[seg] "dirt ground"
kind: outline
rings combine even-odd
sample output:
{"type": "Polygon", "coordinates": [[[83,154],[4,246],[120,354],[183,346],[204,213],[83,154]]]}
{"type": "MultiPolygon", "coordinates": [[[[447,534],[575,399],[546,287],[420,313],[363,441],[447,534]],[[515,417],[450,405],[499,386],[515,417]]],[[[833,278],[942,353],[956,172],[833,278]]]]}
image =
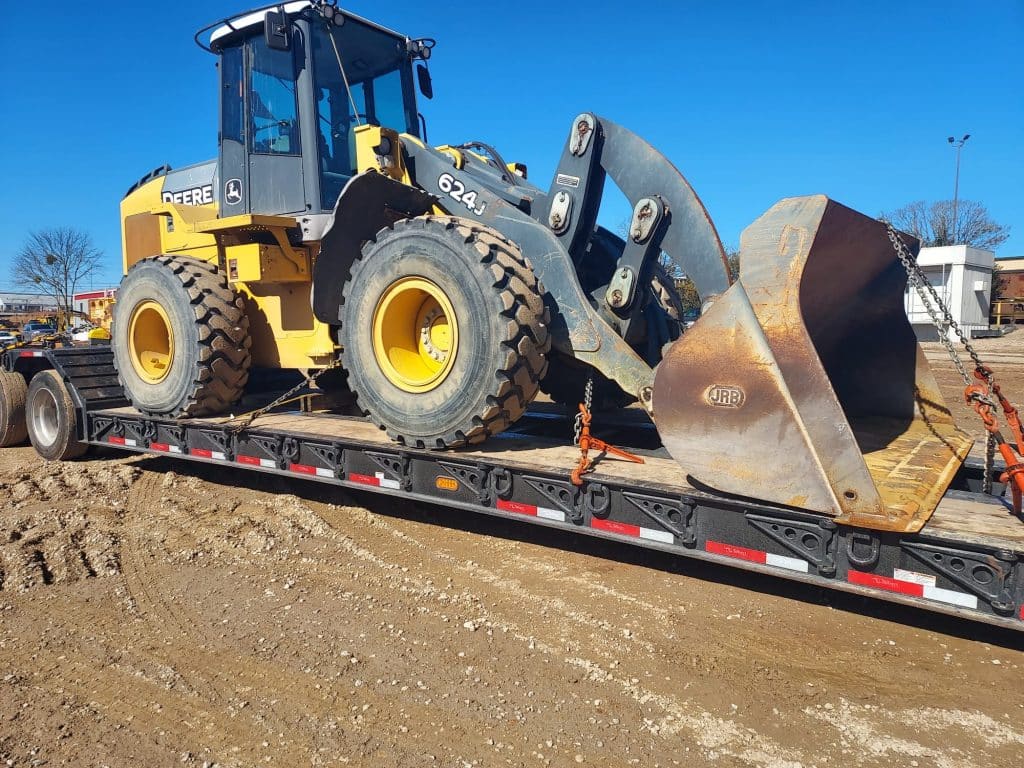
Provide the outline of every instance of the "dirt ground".
{"type": "MultiPolygon", "coordinates": [[[[939,768],[1020,766],[1024,748],[1024,635],[909,609],[524,525],[327,489],[309,483],[113,453],[63,465],[42,463],[29,448],[0,450],[0,766],[604,766],[914,766],[939,768]]],[[[1009,392],[1024,396],[1024,333],[978,345],[997,364],[1009,392]]],[[[951,401],[958,387],[949,366],[940,366],[939,378],[951,401]]],[[[929,357],[940,362],[941,348],[929,346],[929,357]]]]}

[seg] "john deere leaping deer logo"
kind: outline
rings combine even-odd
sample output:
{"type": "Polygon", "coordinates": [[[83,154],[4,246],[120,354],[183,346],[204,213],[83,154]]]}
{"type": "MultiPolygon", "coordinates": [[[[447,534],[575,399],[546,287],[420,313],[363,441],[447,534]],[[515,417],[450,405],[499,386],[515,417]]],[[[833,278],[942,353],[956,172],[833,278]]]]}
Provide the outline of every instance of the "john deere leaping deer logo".
{"type": "Polygon", "coordinates": [[[745,394],[743,390],[736,386],[728,385],[712,385],[705,391],[704,396],[705,401],[711,406],[737,409],[743,406],[745,399],[745,394]]]}
{"type": "Polygon", "coordinates": [[[224,190],[225,202],[230,205],[235,205],[241,202],[243,196],[241,179],[233,178],[228,180],[225,184],[224,190]]]}

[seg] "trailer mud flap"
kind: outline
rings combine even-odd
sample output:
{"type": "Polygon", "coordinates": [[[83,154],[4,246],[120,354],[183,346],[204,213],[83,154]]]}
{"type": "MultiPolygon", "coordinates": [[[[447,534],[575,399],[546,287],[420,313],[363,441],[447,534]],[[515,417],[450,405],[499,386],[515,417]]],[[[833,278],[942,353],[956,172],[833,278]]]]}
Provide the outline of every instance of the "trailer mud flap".
{"type": "Polygon", "coordinates": [[[654,418],[665,446],[697,487],[830,514],[840,523],[882,530],[917,532],[927,521],[973,444],[955,425],[904,312],[906,274],[892,250],[884,225],[820,195],[782,200],[745,230],[741,239],[741,276],[670,349],[656,373],[653,397],[654,418]]]}

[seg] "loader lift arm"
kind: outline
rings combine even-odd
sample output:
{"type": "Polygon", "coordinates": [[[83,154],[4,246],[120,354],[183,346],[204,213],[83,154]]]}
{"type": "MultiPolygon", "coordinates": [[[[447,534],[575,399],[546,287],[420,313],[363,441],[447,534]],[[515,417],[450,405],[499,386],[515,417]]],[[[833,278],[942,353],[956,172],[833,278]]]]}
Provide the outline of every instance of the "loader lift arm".
{"type": "Polygon", "coordinates": [[[586,112],[575,119],[549,190],[525,197],[523,187],[481,182],[478,176],[454,162],[451,154],[424,145],[412,136],[402,136],[402,152],[416,191],[403,184],[371,171],[353,179],[341,194],[335,209],[335,223],[324,236],[314,278],[314,310],[321,320],[337,324],[341,288],[328,275],[344,274],[362,244],[395,219],[426,213],[432,200],[447,213],[479,221],[499,231],[519,245],[545,287],[552,318],[553,347],[594,367],[650,409],[654,371],[622,338],[639,307],[634,290],[663,251],[694,281],[704,301],[723,293],[731,284],[726,257],[714,225],[692,187],[665,157],[637,135],[609,121],[586,112]],[[634,224],[618,264],[615,287],[609,289],[605,308],[620,319],[617,332],[581,289],[576,269],[594,232],[605,181],[609,176],[627,196],[634,209],[634,224]],[[364,203],[372,187],[374,205],[364,203]],[[620,300],[613,298],[613,290],[620,290],[620,300]]]}

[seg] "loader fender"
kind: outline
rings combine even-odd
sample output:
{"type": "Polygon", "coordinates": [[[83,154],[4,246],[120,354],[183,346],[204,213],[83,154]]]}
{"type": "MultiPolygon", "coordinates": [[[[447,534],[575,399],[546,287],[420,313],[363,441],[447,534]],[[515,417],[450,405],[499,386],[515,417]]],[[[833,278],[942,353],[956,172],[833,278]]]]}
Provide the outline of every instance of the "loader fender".
{"type": "Polygon", "coordinates": [[[332,218],[320,241],[320,251],[313,269],[312,305],[314,314],[320,321],[332,325],[340,324],[343,287],[348,278],[351,267],[366,242],[374,240],[378,232],[399,220],[422,215],[430,211],[436,201],[435,197],[421,190],[398,182],[372,169],[351,178],[340,194],[333,211],[332,218]]]}

